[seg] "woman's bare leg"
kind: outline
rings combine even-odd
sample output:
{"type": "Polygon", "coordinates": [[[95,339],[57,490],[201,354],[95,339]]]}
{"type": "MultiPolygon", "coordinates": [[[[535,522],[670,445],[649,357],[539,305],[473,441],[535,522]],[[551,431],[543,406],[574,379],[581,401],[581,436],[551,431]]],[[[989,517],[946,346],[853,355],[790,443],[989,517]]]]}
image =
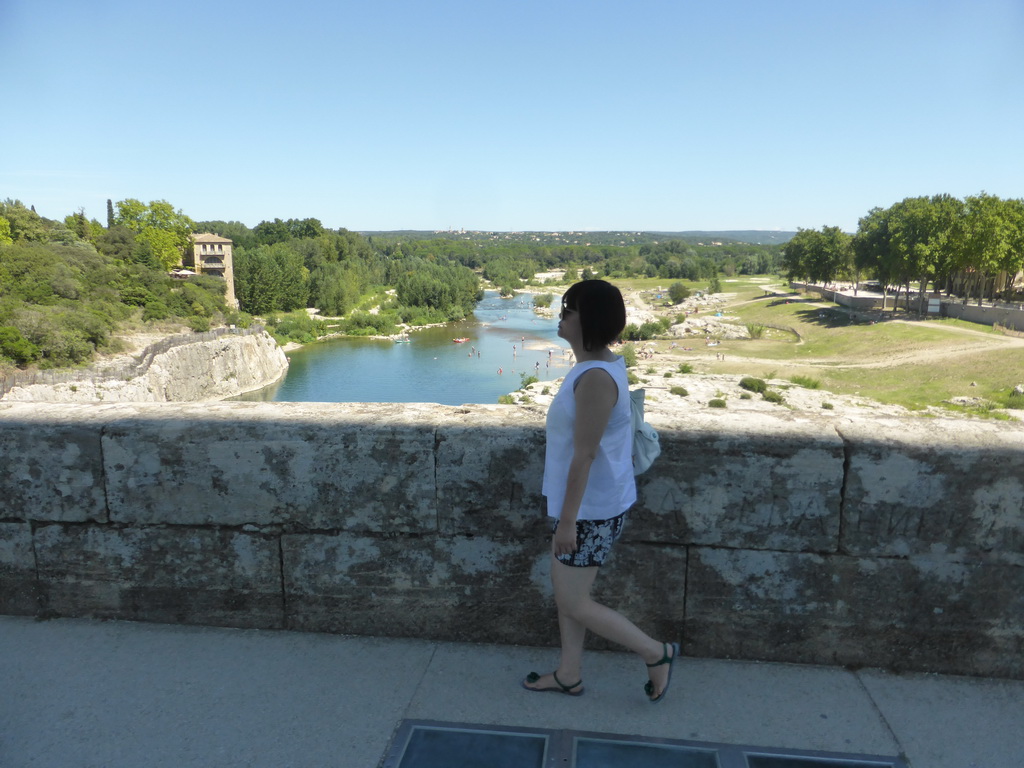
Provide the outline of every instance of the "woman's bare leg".
{"type": "MultiPolygon", "coordinates": [[[[665,644],[651,638],[621,614],[591,599],[590,593],[598,572],[598,567],[574,567],[565,565],[552,556],[552,581],[558,613],[561,642],[561,659],[556,673],[561,684],[571,686],[582,679],[582,657],[585,634],[588,630],[637,653],[647,665],[661,660],[666,652],[665,644]]],[[[669,671],[668,664],[647,669],[654,686],[653,699],[660,695],[668,679],[669,671]]],[[[533,686],[539,688],[551,687],[558,684],[550,674],[541,677],[533,686]]]]}

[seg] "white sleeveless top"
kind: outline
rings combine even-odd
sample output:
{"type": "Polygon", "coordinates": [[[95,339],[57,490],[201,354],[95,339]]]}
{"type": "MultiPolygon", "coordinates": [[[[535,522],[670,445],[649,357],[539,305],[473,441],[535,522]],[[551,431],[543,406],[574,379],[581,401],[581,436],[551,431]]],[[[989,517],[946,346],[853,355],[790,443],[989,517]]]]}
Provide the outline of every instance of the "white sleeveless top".
{"type": "Polygon", "coordinates": [[[593,368],[601,368],[611,375],[618,388],[618,396],[589,474],[587,486],[577,516],[577,520],[606,520],[622,514],[637,500],[632,461],[632,421],[625,361],[619,356],[614,362],[592,361],[577,363],[566,376],[547,413],[545,465],[542,493],[547,497],[547,515],[554,518],[560,518],[564,501],[570,463],[574,452],[574,428],[576,413],[574,390],[580,376],[593,368]]]}

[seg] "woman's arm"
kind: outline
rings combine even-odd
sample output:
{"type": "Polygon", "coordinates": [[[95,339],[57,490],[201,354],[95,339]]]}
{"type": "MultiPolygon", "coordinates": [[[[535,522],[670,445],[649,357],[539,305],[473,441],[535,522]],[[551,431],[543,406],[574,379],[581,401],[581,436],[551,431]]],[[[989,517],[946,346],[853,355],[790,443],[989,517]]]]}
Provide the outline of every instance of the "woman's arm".
{"type": "Polygon", "coordinates": [[[600,442],[610,419],[612,410],[618,399],[618,388],[610,373],[596,367],[584,373],[578,379],[574,393],[576,412],[574,427],[574,443],[573,454],[569,467],[566,491],[559,521],[553,540],[554,554],[570,554],[576,550],[576,521],[579,509],[587,484],[592,463],[596,457],[600,442]]]}

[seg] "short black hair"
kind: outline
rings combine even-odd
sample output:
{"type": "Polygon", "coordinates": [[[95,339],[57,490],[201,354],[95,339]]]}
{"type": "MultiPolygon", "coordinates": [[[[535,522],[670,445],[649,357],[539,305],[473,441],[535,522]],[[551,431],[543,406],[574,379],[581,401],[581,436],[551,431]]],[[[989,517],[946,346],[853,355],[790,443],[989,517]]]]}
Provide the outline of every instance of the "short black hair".
{"type": "Polygon", "coordinates": [[[626,324],[626,313],[623,297],[618,288],[603,280],[594,279],[581,281],[570,286],[562,297],[562,306],[569,310],[578,312],[582,331],[582,342],[585,350],[590,351],[606,346],[618,339],[626,324]]]}

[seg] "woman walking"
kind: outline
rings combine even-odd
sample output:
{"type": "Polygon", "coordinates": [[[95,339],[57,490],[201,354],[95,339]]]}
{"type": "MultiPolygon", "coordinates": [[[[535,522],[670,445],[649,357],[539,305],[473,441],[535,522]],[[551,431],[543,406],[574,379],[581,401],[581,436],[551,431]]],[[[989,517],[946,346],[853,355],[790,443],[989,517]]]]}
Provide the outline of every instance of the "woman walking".
{"type": "Polygon", "coordinates": [[[622,530],[625,514],[637,498],[632,465],[632,421],[625,361],[609,349],[625,327],[625,307],[620,290],[603,280],[587,280],[572,285],[563,296],[558,334],[571,345],[576,361],[550,406],[547,418],[543,494],[547,497],[548,516],[555,519],[551,551],[551,574],[561,640],[560,664],[554,672],[543,675],[532,673],[521,683],[528,691],[564,693],[575,696],[582,694],[582,652],[587,629],[638,654],[647,667],[646,694],[651,702],[661,701],[669,687],[673,664],[679,652],[678,644],[655,641],[618,612],[591,599],[590,592],[598,572],[622,530]]]}

